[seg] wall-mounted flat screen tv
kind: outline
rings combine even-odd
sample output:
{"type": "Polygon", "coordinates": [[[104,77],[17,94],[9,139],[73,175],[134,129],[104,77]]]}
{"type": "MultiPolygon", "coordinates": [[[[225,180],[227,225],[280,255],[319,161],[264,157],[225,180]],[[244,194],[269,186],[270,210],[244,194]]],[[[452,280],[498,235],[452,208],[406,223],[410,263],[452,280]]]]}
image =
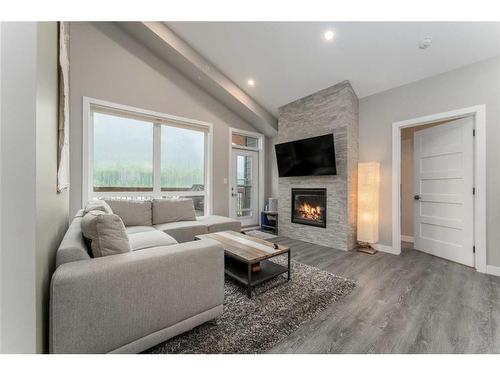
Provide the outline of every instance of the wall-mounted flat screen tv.
{"type": "Polygon", "coordinates": [[[319,136],[286,143],[276,144],[275,147],[278,165],[279,177],[302,176],[331,175],[336,175],[336,167],[334,141],[333,133],[328,135],[319,136]]]}

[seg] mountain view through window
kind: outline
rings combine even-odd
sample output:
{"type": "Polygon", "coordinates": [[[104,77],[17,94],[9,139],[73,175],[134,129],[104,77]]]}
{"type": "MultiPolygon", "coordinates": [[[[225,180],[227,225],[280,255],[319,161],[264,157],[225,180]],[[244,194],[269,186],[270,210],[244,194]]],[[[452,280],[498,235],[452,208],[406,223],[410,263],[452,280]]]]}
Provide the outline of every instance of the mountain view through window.
{"type": "MultiPolygon", "coordinates": [[[[94,191],[152,191],[154,183],[154,124],[151,122],[94,112],[94,156],[93,169],[94,191]]],[[[162,191],[204,191],[205,151],[205,132],[161,124],[161,152],[160,161],[161,171],[160,182],[162,191]]]]}

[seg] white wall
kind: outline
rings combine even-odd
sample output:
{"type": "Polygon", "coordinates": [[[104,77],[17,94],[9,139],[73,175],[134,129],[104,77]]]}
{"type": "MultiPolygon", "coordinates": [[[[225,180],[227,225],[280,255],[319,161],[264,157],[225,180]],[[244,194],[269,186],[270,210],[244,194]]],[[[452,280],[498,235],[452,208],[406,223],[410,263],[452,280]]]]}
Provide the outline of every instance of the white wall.
{"type": "Polygon", "coordinates": [[[380,242],[385,245],[392,246],[391,199],[391,178],[392,174],[391,157],[391,129],[394,122],[481,104],[486,104],[487,153],[487,264],[500,266],[500,249],[497,245],[500,241],[500,194],[500,175],[496,167],[500,158],[500,150],[498,146],[500,139],[500,69],[500,56],[436,76],[412,83],[361,99],[360,104],[359,145],[359,161],[379,161],[381,165],[380,223],[379,232],[380,242]]]}
{"type": "Polygon", "coordinates": [[[108,23],[83,23],[77,22],[70,25],[70,90],[71,126],[70,137],[71,181],[70,213],[74,214],[82,205],[82,97],[85,96],[146,109],[213,123],[214,127],[213,182],[213,213],[228,215],[229,185],[223,182],[224,178],[228,178],[229,142],[229,126],[255,132],[254,128],[148,50],[115,25],[108,23]]]}
{"type": "Polygon", "coordinates": [[[0,294],[2,311],[1,318],[1,345],[3,353],[34,353],[36,349],[36,298],[35,279],[36,175],[35,171],[36,159],[36,64],[37,42],[37,24],[32,22],[27,23],[10,23],[4,22],[1,26],[1,67],[1,134],[0,159],[2,176],[1,197],[1,267],[0,294]]]}
{"type": "Polygon", "coordinates": [[[2,178],[0,182],[1,266],[0,279],[1,319],[1,351],[7,353],[33,353],[46,351],[48,340],[48,326],[49,284],[55,262],[55,252],[68,225],[69,193],[56,193],[58,93],[57,62],[58,44],[56,22],[42,23],[1,23],[1,122],[0,157],[2,178]]]}

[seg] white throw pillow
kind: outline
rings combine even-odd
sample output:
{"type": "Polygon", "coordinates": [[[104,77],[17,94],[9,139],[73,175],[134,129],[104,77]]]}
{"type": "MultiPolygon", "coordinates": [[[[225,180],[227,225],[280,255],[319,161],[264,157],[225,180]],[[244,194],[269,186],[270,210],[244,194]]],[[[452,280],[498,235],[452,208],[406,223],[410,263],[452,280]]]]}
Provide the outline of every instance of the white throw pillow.
{"type": "Polygon", "coordinates": [[[90,201],[89,201],[84,209],[83,215],[84,215],[91,211],[96,210],[104,212],[109,214],[113,214],[113,212],[109,205],[103,200],[92,200],[90,201]]]}
{"type": "Polygon", "coordinates": [[[119,216],[115,214],[110,214],[97,210],[88,212],[82,219],[81,224],[82,233],[84,237],[91,241],[91,250],[94,258],[117,254],[131,252],[131,248],[124,224],[119,216]]]}

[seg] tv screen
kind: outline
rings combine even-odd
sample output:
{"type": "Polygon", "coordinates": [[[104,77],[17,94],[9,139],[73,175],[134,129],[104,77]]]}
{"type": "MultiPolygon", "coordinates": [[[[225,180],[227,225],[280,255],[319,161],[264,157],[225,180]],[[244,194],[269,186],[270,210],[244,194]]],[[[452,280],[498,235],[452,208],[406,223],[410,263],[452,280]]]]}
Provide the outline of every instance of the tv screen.
{"type": "Polygon", "coordinates": [[[336,165],[333,133],[326,135],[299,140],[275,145],[279,175],[280,177],[301,176],[328,175],[336,175],[336,165]]]}

